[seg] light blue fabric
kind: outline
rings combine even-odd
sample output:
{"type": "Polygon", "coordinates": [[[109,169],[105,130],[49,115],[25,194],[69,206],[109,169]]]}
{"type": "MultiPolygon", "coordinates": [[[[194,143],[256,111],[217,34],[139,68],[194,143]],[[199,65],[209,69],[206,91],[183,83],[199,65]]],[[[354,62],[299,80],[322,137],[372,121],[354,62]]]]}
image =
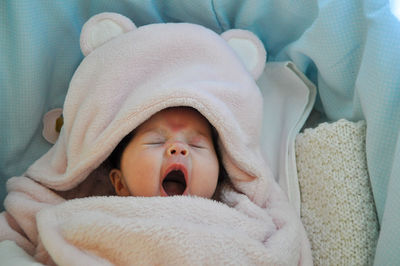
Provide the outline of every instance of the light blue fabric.
{"type": "Polygon", "coordinates": [[[177,0],[167,1],[163,0],[153,1],[132,0],[118,1],[101,0],[93,1],[54,1],[2,0],[0,6],[0,201],[5,196],[4,183],[9,177],[20,174],[36,159],[50,147],[41,136],[43,115],[50,109],[62,106],[70,78],[82,58],[79,48],[79,33],[84,22],[93,15],[105,11],[117,12],[129,17],[138,25],[159,22],[189,22],[201,24],[219,32],[232,28],[240,28],[252,30],[262,39],[269,53],[269,61],[291,60],[318,85],[319,99],[316,108],[324,112],[332,121],[343,117],[352,120],[367,119],[367,161],[381,228],[375,261],[375,265],[400,265],[400,230],[396,227],[400,217],[400,53],[400,23],[391,13],[388,0],[253,0],[245,1],[223,0],[201,0],[195,1],[177,0]]]}

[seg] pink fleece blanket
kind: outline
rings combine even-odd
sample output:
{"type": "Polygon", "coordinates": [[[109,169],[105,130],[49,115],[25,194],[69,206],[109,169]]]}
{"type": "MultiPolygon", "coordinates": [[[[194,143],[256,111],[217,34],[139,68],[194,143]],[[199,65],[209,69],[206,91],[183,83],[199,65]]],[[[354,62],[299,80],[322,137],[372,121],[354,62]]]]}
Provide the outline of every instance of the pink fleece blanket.
{"type": "Polygon", "coordinates": [[[177,196],[165,198],[155,197],[151,198],[119,197],[90,197],[66,201],[29,179],[21,177],[10,179],[8,188],[10,192],[6,201],[8,213],[0,217],[9,219],[10,228],[1,227],[3,239],[6,231],[11,232],[8,236],[14,240],[38,261],[45,264],[70,265],[239,265],[312,265],[307,239],[295,214],[287,211],[287,201],[274,193],[270,193],[274,203],[265,208],[254,204],[249,198],[227,186],[223,189],[222,198],[223,203],[198,197],[177,196]]]}
{"type": "Polygon", "coordinates": [[[310,247],[300,220],[274,179],[271,171],[260,150],[260,140],[262,120],[262,96],[255,82],[265,67],[266,52],[262,44],[255,35],[243,30],[231,30],[219,35],[198,25],[186,24],[155,24],[137,28],[129,19],[118,14],[104,13],[94,17],[85,24],[81,34],[81,47],[85,57],[72,79],[63,109],[64,124],[59,135],[47,139],[57,139],[54,146],[30,167],[23,176],[10,179],[8,183],[8,195],[5,201],[6,212],[0,216],[0,240],[13,240],[38,261],[48,264],[69,265],[94,265],[161,264],[165,265],[222,264],[312,265],[310,247]],[[221,202],[202,198],[178,196],[169,198],[109,197],[105,179],[99,167],[123,137],[158,111],[172,106],[189,106],[198,110],[217,130],[222,162],[230,179],[222,187],[221,202]]]}

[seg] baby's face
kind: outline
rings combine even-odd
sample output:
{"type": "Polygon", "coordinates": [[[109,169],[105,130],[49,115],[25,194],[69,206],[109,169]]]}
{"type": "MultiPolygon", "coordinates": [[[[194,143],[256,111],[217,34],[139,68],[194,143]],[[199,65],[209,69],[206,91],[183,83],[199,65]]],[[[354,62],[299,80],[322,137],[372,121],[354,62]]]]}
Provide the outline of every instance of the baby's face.
{"type": "Polygon", "coordinates": [[[193,109],[177,107],[160,111],[138,127],[133,138],[123,152],[121,158],[120,169],[113,169],[110,173],[110,177],[118,195],[151,196],[194,195],[202,197],[211,198],[216,190],[219,172],[219,165],[215,149],[213,144],[211,128],[207,120],[199,113],[193,109]]]}

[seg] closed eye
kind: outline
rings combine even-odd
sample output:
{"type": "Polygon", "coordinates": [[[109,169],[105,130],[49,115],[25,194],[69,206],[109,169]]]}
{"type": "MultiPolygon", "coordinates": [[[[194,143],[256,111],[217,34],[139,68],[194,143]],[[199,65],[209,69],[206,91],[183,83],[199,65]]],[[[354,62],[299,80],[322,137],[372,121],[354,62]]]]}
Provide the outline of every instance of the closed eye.
{"type": "Polygon", "coordinates": [[[199,149],[206,149],[206,147],[201,145],[194,144],[190,144],[191,147],[199,149]]]}
{"type": "Polygon", "coordinates": [[[166,142],[150,142],[148,143],[144,143],[144,145],[162,145],[166,142]]]}

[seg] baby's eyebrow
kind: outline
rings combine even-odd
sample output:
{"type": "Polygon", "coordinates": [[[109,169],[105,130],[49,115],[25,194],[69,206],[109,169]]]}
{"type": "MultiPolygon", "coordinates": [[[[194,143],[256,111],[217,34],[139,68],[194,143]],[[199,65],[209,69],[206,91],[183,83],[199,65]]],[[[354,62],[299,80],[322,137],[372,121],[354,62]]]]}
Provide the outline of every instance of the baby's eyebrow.
{"type": "MultiPolygon", "coordinates": [[[[139,133],[142,135],[150,134],[154,133],[162,136],[166,136],[169,134],[167,129],[160,127],[152,127],[145,129],[139,133]]],[[[203,130],[194,129],[190,129],[187,134],[191,137],[195,136],[199,136],[203,138],[207,139],[210,135],[205,132],[201,131],[203,130]]]]}
{"type": "Polygon", "coordinates": [[[143,135],[147,134],[154,133],[165,136],[167,132],[166,131],[166,130],[161,128],[155,127],[151,127],[147,129],[145,129],[140,133],[143,135]]]}
{"type": "Polygon", "coordinates": [[[207,134],[207,133],[200,130],[193,130],[189,133],[193,136],[197,136],[195,137],[199,136],[205,139],[207,139],[212,136],[207,134]]]}

